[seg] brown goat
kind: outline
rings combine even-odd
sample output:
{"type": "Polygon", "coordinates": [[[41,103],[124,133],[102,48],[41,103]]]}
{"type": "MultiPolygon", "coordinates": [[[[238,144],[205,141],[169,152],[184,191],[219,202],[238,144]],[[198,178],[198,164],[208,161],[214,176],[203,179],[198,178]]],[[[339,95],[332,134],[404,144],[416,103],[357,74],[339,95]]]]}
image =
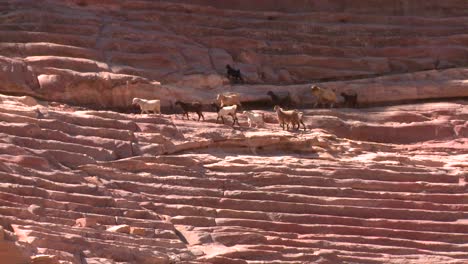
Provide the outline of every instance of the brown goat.
{"type": "Polygon", "coordinates": [[[295,128],[295,125],[297,125],[297,129],[299,129],[302,123],[303,127],[305,131],[306,129],[305,125],[302,120],[303,116],[303,113],[297,110],[283,110],[280,106],[276,105],[274,108],[277,114],[278,121],[283,130],[285,129],[289,130],[289,124],[291,124],[293,129],[295,128]]]}

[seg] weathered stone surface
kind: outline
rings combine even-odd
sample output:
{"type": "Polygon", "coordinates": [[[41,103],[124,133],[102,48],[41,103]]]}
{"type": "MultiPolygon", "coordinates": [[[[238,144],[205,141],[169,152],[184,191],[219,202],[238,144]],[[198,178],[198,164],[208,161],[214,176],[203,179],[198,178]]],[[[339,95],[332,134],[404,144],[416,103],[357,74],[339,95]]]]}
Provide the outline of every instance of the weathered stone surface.
{"type": "Polygon", "coordinates": [[[19,246],[18,244],[11,240],[11,236],[5,234],[4,228],[0,225],[0,258],[2,262],[7,263],[14,263],[23,264],[29,263],[28,255],[28,251],[23,247],[19,246]]]}
{"type": "Polygon", "coordinates": [[[344,0],[256,1],[178,1],[53,0],[47,1],[3,1],[0,5],[0,94],[0,118],[0,263],[32,263],[30,257],[50,263],[151,264],[160,263],[466,263],[468,259],[467,195],[468,141],[466,17],[466,1],[456,0],[423,2],[375,0],[344,0]],[[248,128],[244,115],[239,117],[240,127],[216,122],[217,115],[208,107],[221,92],[239,92],[245,108],[264,114],[265,128],[248,128]],[[265,93],[271,90],[284,96],[288,92],[304,115],[305,131],[282,131],[265,93]],[[310,109],[315,100],[310,91],[312,83],[333,89],[337,92],[355,91],[362,108],[310,109]],[[206,121],[200,122],[182,119],[175,100],[203,102],[206,121]],[[162,100],[163,115],[141,115],[130,105],[133,97],[162,100]],[[245,83],[231,84],[225,74],[226,63],[242,70],[245,83]]]}
{"type": "Polygon", "coordinates": [[[57,257],[53,255],[36,255],[31,257],[31,264],[58,264],[61,262],[59,262],[57,257]]]}
{"type": "Polygon", "coordinates": [[[467,105],[466,101],[443,102],[356,109],[304,109],[305,132],[285,131],[280,128],[271,110],[259,110],[267,120],[265,129],[247,128],[245,117],[240,117],[241,127],[217,124],[215,112],[205,112],[206,121],[199,122],[166,115],[161,116],[126,114],[108,111],[79,110],[72,106],[40,103],[45,119],[35,115],[36,105],[23,104],[21,97],[10,96],[0,104],[3,144],[0,153],[0,201],[2,205],[0,223],[5,226],[11,225],[19,242],[36,250],[15,249],[13,242],[2,243],[15,258],[32,254],[55,255],[58,261],[80,263],[82,258],[91,263],[162,263],[190,261],[196,263],[248,263],[254,261],[280,263],[284,261],[328,263],[369,260],[379,263],[412,261],[416,263],[425,263],[434,260],[441,263],[462,263],[466,261],[466,194],[467,142],[463,129],[466,125],[467,105]],[[72,167],[63,156],[72,153],[80,158],[86,145],[111,150],[115,145],[108,140],[129,141],[140,150],[125,158],[112,156],[112,160],[97,161],[83,158],[78,165],[72,167]],[[48,166],[15,158],[27,152],[30,158],[47,161],[48,166]],[[155,155],[149,146],[155,142],[164,147],[166,153],[155,155]],[[81,137],[95,139],[81,141],[82,146],[62,145],[81,137]],[[62,134],[48,133],[40,139],[45,130],[52,128],[51,121],[62,134]],[[13,142],[33,142],[42,140],[52,143],[20,145],[13,142]],[[109,233],[95,225],[96,221],[108,228],[109,233]],[[71,228],[78,225],[93,228],[71,228]]]}
{"type": "Polygon", "coordinates": [[[20,59],[16,59],[0,56],[0,79],[2,82],[1,90],[4,94],[6,92],[10,93],[23,94],[33,95],[39,87],[39,82],[38,84],[37,78],[31,67],[26,63],[20,59]]]}
{"type": "Polygon", "coordinates": [[[124,233],[130,233],[130,229],[131,230],[129,225],[116,225],[118,226],[114,226],[107,228],[107,231],[111,232],[124,233]]]}
{"type": "Polygon", "coordinates": [[[146,236],[148,235],[148,231],[146,229],[137,227],[130,227],[130,234],[140,236],[146,236]]]}
{"type": "MultiPolygon", "coordinates": [[[[169,85],[174,85],[180,87],[186,87],[211,90],[225,85],[229,83],[228,79],[222,75],[214,74],[204,74],[206,75],[198,74],[194,74],[192,75],[187,75],[183,77],[179,80],[173,84],[172,83],[169,85]]],[[[185,96],[180,99],[187,100],[185,96]]]]}
{"type": "Polygon", "coordinates": [[[23,250],[12,242],[6,241],[0,241],[0,254],[1,260],[5,263],[14,263],[23,264],[30,263],[28,256],[23,252],[23,250]]]}
{"type": "MultiPolygon", "coordinates": [[[[467,96],[465,67],[467,54],[463,3],[453,0],[446,4],[434,3],[417,7],[409,1],[368,1],[358,4],[343,0],[330,2],[311,0],[292,4],[280,1],[273,6],[264,1],[257,3],[242,1],[233,6],[212,1],[171,1],[124,3],[113,1],[81,1],[11,2],[0,7],[5,16],[5,25],[2,32],[4,39],[0,44],[0,79],[2,83],[0,91],[15,94],[26,94],[40,98],[99,108],[115,108],[130,109],[132,97],[162,100],[162,105],[169,108],[175,100],[202,100],[206,103],[211,102],[216,94],[233,88],[225,77],[225,64],[240,68],[246,81],[242,96],[257,101],[266,94],[261,85],[268,84],[276,90],[295,90],[295,85],[321,82],[332,87],[358,90],[363,103],[385,103],[419,99],[458,96],[467,96]],[[32,26],[29,20],[38,21],[42,19],[44,24],[32,26]],[[341,80],[372,78],[348,83],[341,80]],[[438,76],[437,70],[453,69],[438,76]],[[293,11],[300,7],[301,15],[293,11]],[[37,8],[42,12],[31,12],[37,8]],[[383,11],[380,6],[388,8],[383,11]]],[[[305,96],[305,103],[310,103],[309,93],[300,88],[295,92],[305,96]]]]}
{"type": "Polygon", "coordinates": [[[93,217],[86,217],[84,218],[80,218],[76,219],[75,224],[76,227],[95,227],[98,223],[98,219],[93,217]]]}

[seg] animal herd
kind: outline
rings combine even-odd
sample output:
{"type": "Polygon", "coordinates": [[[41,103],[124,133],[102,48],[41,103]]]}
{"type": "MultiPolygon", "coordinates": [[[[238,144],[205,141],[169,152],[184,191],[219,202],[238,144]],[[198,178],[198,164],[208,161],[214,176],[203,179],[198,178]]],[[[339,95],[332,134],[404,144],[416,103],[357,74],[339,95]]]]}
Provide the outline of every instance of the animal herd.
{"type": "MultiPolygon", "coordinates": [[[[304,113],[296,109],[291,109],[295,104],[289,93],[284,96],[280,96],[269,90],[266,94],[271,98],[271,102],[273,103],[279,125],[284,130],[294,129],[299,130],[301,126],[306,130],[303,120],[304,113]]],[[[221,120],[224,125],[226,119],[230,117],[232,120],[232,127],[236,124],[240,126],[237,115],[242,108],[240,97],[238,93],[227,92],[218,94],[215,101],[210,105],[217,113],[216,123],[221,120]]],[[[311,93],[317,98],[314,107],[323,106],[333,108],[338,102],[338,98],[334,90],[314,85],[311,88],[311,93]]],[[[182,119],[186,118],[189,119],[189,113],[192,112],[198,114],[198,121],[205,120],[203,113],[203,107],[202,103],[197,101],[189,102],[184,102],[177,100],[174,105],[182,110],[182,119]]],[[[133,104],[139,106],[141,110],[141,114],[150,112],[161,114],[160,107],[160,100],[150,100],[138,98],[133,98],[133,104]]],[[[241,114],[247,118],[249,127],[264,127],[265,123],[264,113],[249,111],[242,111],[241,114]]],[[[340,94],[344,100],[344,105],[348,107],[358,107],[357,94],[354,92],[344,92],[340,94]]],[[[242,78],[240,72],[236,72],[240,78],[242,78]]]]}

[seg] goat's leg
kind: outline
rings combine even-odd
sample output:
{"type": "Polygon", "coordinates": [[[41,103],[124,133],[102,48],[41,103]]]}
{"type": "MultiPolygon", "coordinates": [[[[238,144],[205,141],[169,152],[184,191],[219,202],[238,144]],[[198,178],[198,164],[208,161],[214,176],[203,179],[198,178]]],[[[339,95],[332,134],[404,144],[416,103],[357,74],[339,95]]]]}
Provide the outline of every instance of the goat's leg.
{"type": "Polygon", "coordinates": [[[231,126],[234,126],[237,121],[238,126],[240,126],[239,121],[238,123],[238,118],[235,116],[233,116],[233,125],[231,126]]]}
{"type": "Polygon", "coordinates": [[[296,122],[291,122],[292,128],[292,130],[295,130],[296,124],[296,122]]]}
{"type": "Polygon", "coordinates": [[[198,116],[198,120],[196,121],[200,121],[200,118],[203,118],[204,121],[204,117],[202,113],[203,112],[198,111],[196,112],[198,116]]]}
{"type": "Polygon", "coordinates": [[[228,114],[232,117],[233,121],[232,127],[233,126],[234,126],[236,122],[236,120],[239,126],[240,126],[238,122],[237,116],[235,114],[231,113],[228,114]]]}
{"type": "Polygon", "coordinates": [[[303,126],[305,132],[306,131],[306,127],[302,120],[300,120],[300,122],[303,126]]]}

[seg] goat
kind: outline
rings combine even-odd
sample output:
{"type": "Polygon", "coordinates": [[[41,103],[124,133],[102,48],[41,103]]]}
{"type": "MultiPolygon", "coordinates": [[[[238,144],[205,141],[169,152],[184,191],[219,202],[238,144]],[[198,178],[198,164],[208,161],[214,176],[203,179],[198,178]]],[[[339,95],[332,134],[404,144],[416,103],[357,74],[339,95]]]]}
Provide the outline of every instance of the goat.
{"type": "Polygon", "coordinates": [[[329,103],[330,104],[330,108],[333,108],[333,106],[337,101],[337,97],[334,91],[331,90],[327,88],[322,88],[315,85],[311,87],[312,93],[317,99],[316,103],[315,103],[314,107],[318,107],[318,104],[323,105],[321,104],[329,103]]]}
{"type": "Polygon", "coordinates": [[[198,114],[198,120],[196,121],[200,121],[200,118],[202,118],[204,122],[205,119],[204,116],[202,112],[202,105],[200,102],[196,101],[188,103],[183,102],[179,101],[176,101],[175,103],[176,107],[178,105],[182,108],[183,112],[182,118],[185,116],[187,116],[187,121],[189,118],[189,112],[194,112],[198,114]]]}
{"type": "Polygon", "coordinates": [[[237,105],[227,106],[221,107],[215,103],[212,103],[212,105],[215,109],[218,115],[216,121],[217,123],[220,117],[224,125],[224,117],[231,116],[233,120],[233,122],[232,126],[234,126],[236,122],[240,127],[236,113],[237,113],[237,105]]]}
{"type": "Polygon", "coordinates": [[[227,73],[227,78],[235,82],[244,82],[244,81],[241,74],[240,70],[238,68],[237,70],[233,68],[228,64],[226,66],[227,73]]]}
{"type": "Polygon", "coordinates": [[[304,123],[303,122],[303,117],[304,113],[300,111],[296,110],[293,110],[297,112],[298,116],[298,117],[297,121],[298,129],[300,128],[300,124],[302,124],[304,129],[304,131],[306,131],[306,127],[304,123]]]}
{"type": "Polygon", "coordinates": [[[134,105],[138,105],[139,106],[141,110],[141,114],[146,113],[150,114],[149,113],[149,111],[152,111],[154,113],[159,113],[159,115],[161,115],[160,106],[160,100],[150,100],[138,98],[133,98],[132,104],[134,105]]]}
{"type": "Polygon", "coordinates": [[[256,127],[264,127],[264,115],[259,113],[255,113],[251,111],[243,111],[242,114],[245,114],[243,115],[247,116],[249,127],[251,127],[255,124],[256,127]]]}
{"type": "Polygon", "coordinates": [[[346,92],[342,92],[341,95],[344,99],[344,105],[349,107],[356,108],[358,107],[357,95],[358,94],[353,91],[350,91],[346,92]]]}
{"type": "Polygon", "coordinates": [[[273,105],[278,105],[283,108],[289,108],[293,106],[293,99],[292,101],[289,91],[286,96],[282,97],[277,96],[274,92],[268,90],[267,95],[269,95],[271,98],[272,103],[273,101],[273,105]]]}
{"type": "Polygon", "coordinates": [[[283,129],[284,130],[286,126],[287,131],[288,129],[289,131],[289,124],[293,125],[292,126],[292,129],[294,129],[296,124],[298,125],[297,129],[299,129],[302,123],[303,127],[305,131],[306,129],[305,125],[302,120],[303,116],[303,112],[301,112],[297,110],[283,110],[280,106],[276,105],[275,104],[274,110],[276,111],[277,115],[278,121],[283,129]]]}
{"type": "Polygon", "coordinates": [[[216,100],[218,104],[221,108],[225,106],[238,105],[239,108],[242,107],[240,99],[240,94],[238,93],[221,93],[223,94],[218,94],[216,100]]]}

